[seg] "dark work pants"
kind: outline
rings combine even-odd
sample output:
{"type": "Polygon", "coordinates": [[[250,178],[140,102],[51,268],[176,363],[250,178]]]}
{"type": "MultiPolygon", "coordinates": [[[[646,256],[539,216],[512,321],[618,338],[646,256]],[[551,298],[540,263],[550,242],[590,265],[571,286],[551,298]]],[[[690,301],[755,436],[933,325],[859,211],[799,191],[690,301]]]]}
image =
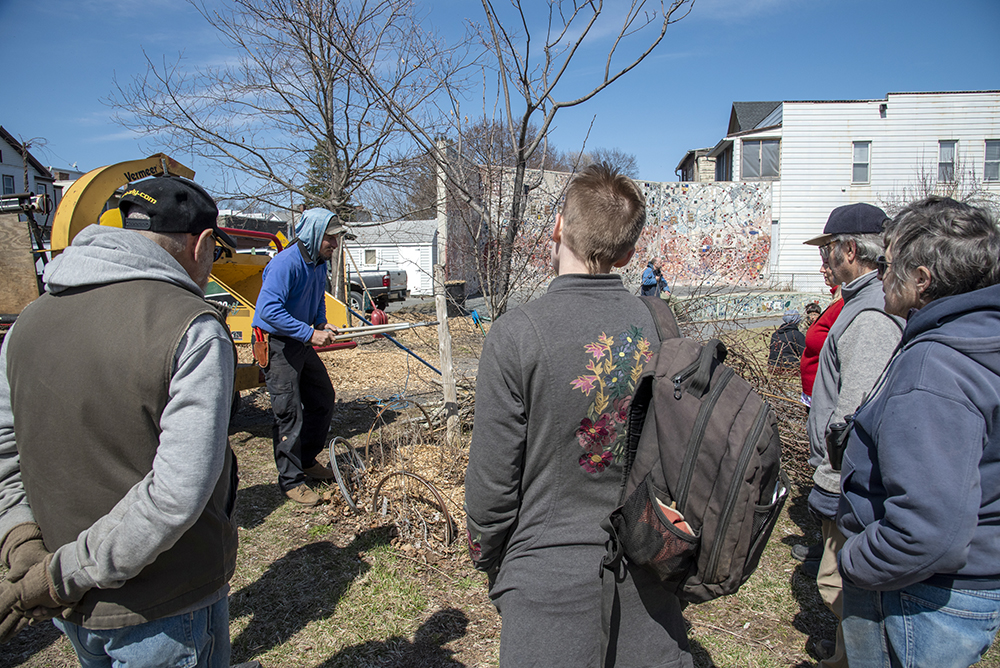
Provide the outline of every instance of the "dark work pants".
{"type": "Polygon", "coordinates": [[[335,401],[335,393],[326,369],[311,346],[287,337],[271,335],[269,365],[264,371],[267,388],[269,392],[275,421],[272,434],[279,489],[285,492],[306,482],[303,470],[316,463],[316,457],[325,447],[335,401]]]}

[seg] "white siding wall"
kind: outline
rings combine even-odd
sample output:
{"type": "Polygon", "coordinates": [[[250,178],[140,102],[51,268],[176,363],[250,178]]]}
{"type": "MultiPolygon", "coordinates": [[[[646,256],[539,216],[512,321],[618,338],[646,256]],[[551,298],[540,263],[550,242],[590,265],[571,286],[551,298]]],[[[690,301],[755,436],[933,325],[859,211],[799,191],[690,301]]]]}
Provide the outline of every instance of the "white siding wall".
{"type": "Polygon", "coordinates": [[[375,269],[395,271],[402,270],[407,271],[407,288],[414,296],[433,295],[433,252],[430,244],[402,244],[389,246],[380,244],[360,246],[351,243],[346,246],[346,250],[353,259],[355,264],[347,263],[353,273],[355,265],[362,271],[375,269]],[[365,250],[376,250],[376,265],[364,265],[365,250]]]}
{"type": "MultiPolygon", "coordinates": [[[[958,140],[958,166],[982,180],[985,140],[1000,138],[1000,92],[959,94],[889,94],[886,100],[850,102],[784,102],[780,170],[781,184],[772,203],[773,216],[780,221],[779,246],[771,278],[799,289],[818,289],[822,286],[816,249],[802,242],[821,233],[831,209],[859,201],[881,205],[915,186],[922,172],[937,178],[938,140],[958,140]],[[852,184],[853,141],[870,141],[870,184],[852,184]],[[880,104],[886,104],[884,118],[880,113],[880,104]]],[[[991,191],[1000,195],[1000,181],[986,184],[991,191]]]]}

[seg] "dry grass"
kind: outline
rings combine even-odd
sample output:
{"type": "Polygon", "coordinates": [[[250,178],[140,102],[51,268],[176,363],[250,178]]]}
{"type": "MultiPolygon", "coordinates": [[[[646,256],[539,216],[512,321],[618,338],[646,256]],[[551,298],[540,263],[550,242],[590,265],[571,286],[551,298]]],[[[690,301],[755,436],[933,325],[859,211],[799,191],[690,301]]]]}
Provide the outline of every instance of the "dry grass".
{"type": "MultiPolygon", "coordinates": [[[[230,603],[233,663],[257,659],[267,668],[357,666],[496,666],[500,621],[486,595],[485,578],[471,568],[462,538],[445,543],[446,513],[458,530],[464,526],[462,506],[468,435],[454,448],[443,447],[438,376],[386,341],[366,339],[356,349],[322,354],[339,395],[333,430],[360,454],[367,450],[367,468],[358,481],[359,515],[350,511],[335,486],[320,488],[330,503],[315,509],[301,509],[285,499],[277,490],[271,450],[269,407],[265,391],[247,392],[229,439],[240,461],[241,482],[237,513],[241,543],[230,603]],[[392,476],[383,484],[382,499],[373,506],[373,490],[388,474],[405,470],[430,483],[443,499],[440,505],[427,485],[409,476],[392,476]]],[[[697,667],[810,666],[816,661],[807,648],[818,638],[833,638],[834,620],[819,600],[814,582],[788,554],[792,543],[818,541],[818,527],[806,511],[805,497],[810,485],[803,409],[797,403],[797,377],[771,375],[764,362],[770,329],[728,331],[723,335],[730,350],[729,363],[767,394],[778,411],[784,446],[783,462],[793,481],[793,491],[755,575],[736,595],[685,609],[697,667]]],[[[30,628],[0,650],[0,666],[60,667],[77,665],[68,643],[48,624],[30,628]]],[[[465,426],[470,428],[475,370],[483,335],[470,318],[451,320],[465,426]]],[[[434,327],[405,331],[396,338],[437,367],[437,341],[434,327]]],[[[1000,659],[993,650],[980,665],[1000,668],[1000,659]]],[[[429,320],[427,312],[405,316],[412,321],[429,320]]]]}

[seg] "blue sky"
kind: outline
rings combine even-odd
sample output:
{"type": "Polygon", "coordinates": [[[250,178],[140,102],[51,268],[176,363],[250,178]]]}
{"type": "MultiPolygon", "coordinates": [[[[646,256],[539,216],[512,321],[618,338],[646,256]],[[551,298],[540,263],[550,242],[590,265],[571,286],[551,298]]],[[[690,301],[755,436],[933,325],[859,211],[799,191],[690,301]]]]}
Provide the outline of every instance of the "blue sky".
{"type": "MultiPolygon", "coordinates": [[[[617,148],[636,155],[643,180],[676,181],[675,168],[687,149],[714,146],[725,134],[733,101],[875,99],[892,92],[1000,89],[1000,0],[697,0],[689,17],[670,27],[663,42],[641,66],[583,106],[558,112],[552,141],[561,150],[577,150],[593,120],[588,147],[617,148]]],[[[143,49],[151,58],[173,62],[181,52],[190,64],[220,62],[228,57],[220,41],[200,16],[183,0],[55,0],[33,3],[23,0],[0,0],[0,26],[5,27],[0,56],[5,64],[0,123],[15,136],[27,140],[41,138],[33,152],[43,164],[61,167],[76,163],[82,171],[148,154],[138,139],[111,121],[112,110],[101,101],[112,92],[114,76],[124,83],[145,70],[143,49]]],[[[481,21],[481,7],[475,0],[425,0],[420,5],[428,20],[446,36],[457,34],[462,16],[481,21]]],[[[601,44],[583,53],[570,78],[587,83],[604,56],[601,44]]],[[[173,154],[196,171],[207,165],[173,154]]]]}

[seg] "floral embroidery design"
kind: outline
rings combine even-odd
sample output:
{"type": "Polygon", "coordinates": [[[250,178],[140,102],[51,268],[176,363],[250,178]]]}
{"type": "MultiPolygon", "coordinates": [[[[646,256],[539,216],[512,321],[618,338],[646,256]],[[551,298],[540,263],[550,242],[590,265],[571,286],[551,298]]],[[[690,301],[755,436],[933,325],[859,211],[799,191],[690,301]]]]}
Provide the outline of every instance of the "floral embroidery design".
{"type": "Polygon", "coordinates": [[[621,459],[625,438],[625,424],[636,383],[645,363],[651,358],[650,343],[643,337],[641,328],[633,326],[616,337],[608,337],[603,332],[597,341],[583,346],[590,357],[586,369],[591,373],[579,376],[571,381],[571,386],[589,397],[594,394],[593,401],[575,434],[583,452],[579,460],[580,466],[589,473],[601,473],[612,463],[621,459]]]}

